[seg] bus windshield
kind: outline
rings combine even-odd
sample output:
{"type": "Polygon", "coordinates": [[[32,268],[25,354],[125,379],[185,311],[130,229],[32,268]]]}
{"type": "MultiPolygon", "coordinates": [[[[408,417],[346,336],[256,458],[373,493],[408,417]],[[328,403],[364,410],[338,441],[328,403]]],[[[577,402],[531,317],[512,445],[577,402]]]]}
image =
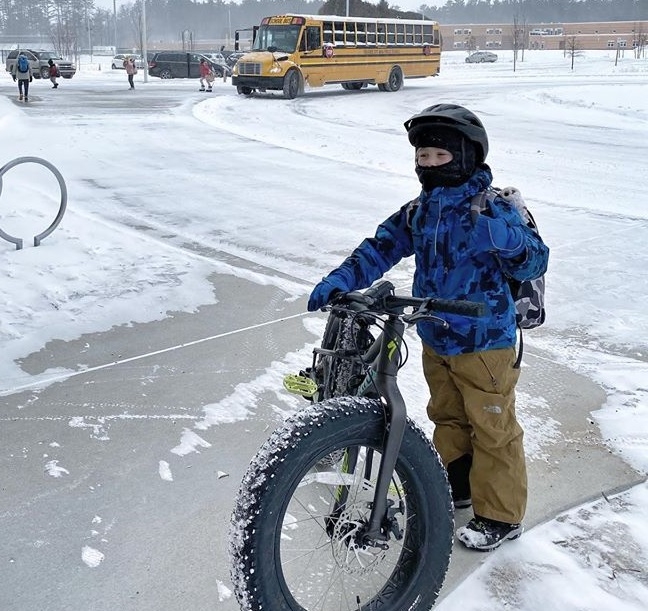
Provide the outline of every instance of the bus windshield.
{"type": "Polygon", "coordinates": [[[288,53],[292,53],[296,51],[299,36],[301,29],[301,25],[262,25],[259,30],[253,45],[253,50],[267,50],[272,47],[274,50],[288,53]]]}

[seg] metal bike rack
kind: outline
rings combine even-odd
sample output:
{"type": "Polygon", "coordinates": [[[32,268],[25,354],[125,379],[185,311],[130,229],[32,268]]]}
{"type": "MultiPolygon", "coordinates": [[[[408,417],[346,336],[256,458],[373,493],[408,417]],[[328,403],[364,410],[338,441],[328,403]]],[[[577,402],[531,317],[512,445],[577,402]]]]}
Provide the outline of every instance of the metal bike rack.
{"type": "MultiPolygon", "coordinates": [[[[54,220],[46,230],[34,236],[33,241],[35,247],[40,245],[41,240],[50,235],[59,224],[62,219],[66,209],[67,201],[67,188],[63,177],[57,168],[53,164],[41,158],[28,156],[14,159],[3,166],[0,170],[0,196],[2,193],[2,188],[3,184],[2,177],[7,171],[16,166],[25,163],[36,163],[44,166],[50,170],[56,178],[60,187],[61,195],[59,210],[54,220]]],[[[23,249],[23,239],[11,235],[0,229],[0,237],[16,245],[16,250],[23,249]]]]}

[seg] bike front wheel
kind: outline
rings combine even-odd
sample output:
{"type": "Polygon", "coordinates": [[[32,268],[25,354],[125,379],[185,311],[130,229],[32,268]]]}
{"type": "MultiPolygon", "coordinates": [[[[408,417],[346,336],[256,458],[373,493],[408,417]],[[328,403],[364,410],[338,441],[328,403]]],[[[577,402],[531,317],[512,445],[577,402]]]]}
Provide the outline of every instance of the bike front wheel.
{"type": "Polygon", "coordinates": [[[382,527],[389,536],[382,546],[369,545],[362,536],[368,523],[385,434],[385,412],[377,399],[340,397],[318,403],[296,414],[271,436],[252,461],[239,490],[231,522],[230,551],[232,562],[232,580],[238,601],[244,611],[368,611],[379,608],[383,611],[428,610],[436,599],[448,567],[452,547],[453,515],[450,491],[440,459],[422,430],[409,420],[389,490],[390,508],[382,527]]]}

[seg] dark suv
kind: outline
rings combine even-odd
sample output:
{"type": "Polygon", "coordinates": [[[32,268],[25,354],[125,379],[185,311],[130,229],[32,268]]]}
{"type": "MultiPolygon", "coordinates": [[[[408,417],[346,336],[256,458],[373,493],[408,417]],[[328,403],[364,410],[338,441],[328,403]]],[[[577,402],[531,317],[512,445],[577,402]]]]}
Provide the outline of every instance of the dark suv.
{"type": "MultiPolygon", "coordinates": [[[[149,68],[148,71],[149,75],[164,79],[179,78],[199,78],[200,74],[199,68],[200,60],[204,56],[198,53],[193,52],[171,51],[155,52],[148,64],[149,68]]],[[[227,67],[214,62],[206,58],[209,63],[213,71],[217,77],[222,77],[224,72],[229,73],[227,67]]]]}
{"type": "Polygon", "coordinates": [[[49,67],[48,60],[51,58],[58,67],[60,74],[63,78],[70,79],[76,74],[76,67],[71,62],[64,60],[54,52],[50,51],[38,51],[30,49],[15,49],[9,52],[6,62],[6,69],[9,73],[16,62],[18,56],[21,52],[28,58],[33,74],[37,78],[49,78],[49,67]]]}

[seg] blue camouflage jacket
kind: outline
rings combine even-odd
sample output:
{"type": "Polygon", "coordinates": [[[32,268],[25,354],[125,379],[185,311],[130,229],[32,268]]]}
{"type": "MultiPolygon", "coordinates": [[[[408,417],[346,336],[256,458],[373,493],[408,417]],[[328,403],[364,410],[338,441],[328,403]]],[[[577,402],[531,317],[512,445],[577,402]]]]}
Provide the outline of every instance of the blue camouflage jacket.
{"type": "Polygon", "coordinates": [[[449,314],[440,315],[449,323],[448,329],[430,322],[418,323],[417,330],[423,341],[441,355],[453,355],[514,346],[516,341],[515,307],[505,274],[521,281],[541,277],[547,270],[549,249],[535,233],[525,225],[518,211],[498,197],[490,206],[493,217],[502,217],[509,225],[524,228],[525,250],[515,258],[511,259],[475,248],[470,207],[473,196],[490,187],[492,180],[490,168],[483,163],[467,182],[457,187],[437,187],[408,203],[378,226],[375,236],[364,240],[342,264],[328,276],[331,281],[352,290],[368,287],[403,258],[414,255],[416,264],[412,290],[413,296],[471,300],[486,304],[487,314],[479,319],[449,314]]]}

